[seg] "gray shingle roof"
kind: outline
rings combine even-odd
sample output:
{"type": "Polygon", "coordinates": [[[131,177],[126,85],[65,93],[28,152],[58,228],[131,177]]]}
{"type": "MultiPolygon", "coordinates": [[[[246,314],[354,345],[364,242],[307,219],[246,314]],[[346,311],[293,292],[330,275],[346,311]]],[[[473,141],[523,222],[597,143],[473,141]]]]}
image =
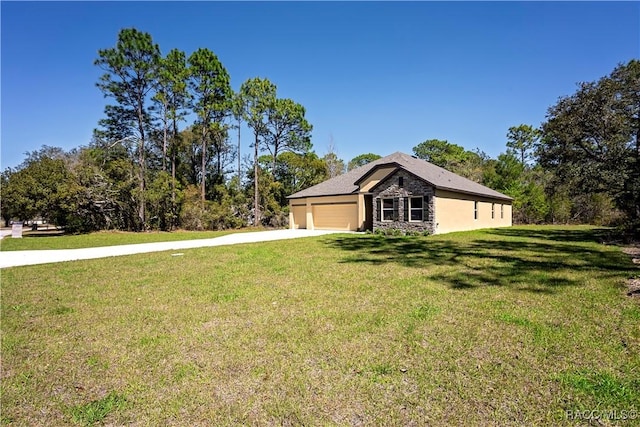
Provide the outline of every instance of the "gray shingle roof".
{"type": "Polygon", "coordinates": [[[447,190],[507,200],[512,200],[512,198],[494,190],[453,173],[428,162],[397,151],[392,154],[311,187],[293,194],[287,197],[291,199],[318,196],[341,195],[355,194],[360,189],[356,183],[375,168],[387,164],[395,164],[433,185],[438,189],[447,190]]]}

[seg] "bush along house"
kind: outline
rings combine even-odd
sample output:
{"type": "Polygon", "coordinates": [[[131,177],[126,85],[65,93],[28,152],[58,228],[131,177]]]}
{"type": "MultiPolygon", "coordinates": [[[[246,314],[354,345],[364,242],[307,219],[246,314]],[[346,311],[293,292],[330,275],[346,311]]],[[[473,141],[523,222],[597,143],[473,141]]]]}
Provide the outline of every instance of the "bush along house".
{"type": "Polygon", "coordinates": [[[323,229],[358,231],[400,231],[404,233],[425,233],[434,234],[483,228],[506,227],[512,225],[512,198],[425,161],[403,153],[397,152],[306,189],[288,196],[290,211],[289,218],[290,228],[323,229]]]}

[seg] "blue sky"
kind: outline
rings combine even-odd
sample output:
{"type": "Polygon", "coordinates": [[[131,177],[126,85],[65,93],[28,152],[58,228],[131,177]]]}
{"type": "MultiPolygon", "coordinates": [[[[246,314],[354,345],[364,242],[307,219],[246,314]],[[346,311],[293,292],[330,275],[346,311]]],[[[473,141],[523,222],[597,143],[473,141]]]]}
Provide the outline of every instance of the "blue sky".
{"type": "MultiPolygon", "coordinates": [[[[640,56],[640,3],[634,2],[282,2],[1,2],[1,168],[14,167],[24,161],[24,153],[48,145],[67,149],[87,145],[108,101],[95,86],[102,71],[93,65],[98,49],[113,47],[121,28],[133,27],[151,34],[164,53],[175,47],[189,54],[202,46],[215,52],[230,74],[234,91],[249,77],[266,77],[278,86],[278,96],[292,98],[306,107],[308,120],[313,124],[313,149],[322,157],[332,140],[338,154],[345,161],[368,151],[383,155],[396,151],[411,153],[414,146],[429,138],[445,139],[471,150],[477,148],[494,157],[504,151],[508,127],[524,123],[539,126],[545,119],[546,110],[561,97],[575,92],[577,82],[595,80],[610,73],[617,64],[640,56]]],[[[243,153],[248,153],[249,137],[243,139],[243,153]]]]}

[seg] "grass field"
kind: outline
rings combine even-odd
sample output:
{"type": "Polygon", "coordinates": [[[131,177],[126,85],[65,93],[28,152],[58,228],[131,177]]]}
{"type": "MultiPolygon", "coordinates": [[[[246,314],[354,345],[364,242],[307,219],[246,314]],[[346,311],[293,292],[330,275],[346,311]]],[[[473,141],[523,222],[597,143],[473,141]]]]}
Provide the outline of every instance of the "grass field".
{"type": "Polygon", "coordinates": [[[585,227],[516,227],[427,237],[387,238],[370,235],[341,235],[225,247],[186,250],[181,258],[159,253],[2,270],[2,423],[20,425],[191,425],[572,425],[589,423],[571,416],[600,415],[599,424],[639,425],[640,419],[612,420],[607,416],[633,417],[640,408],[640,303],[625,296],[625,280],[640,273],[618,247],[599,244],[598,230],[585,227]]]}
{"type": "Polygon", "coordinates": [[[161,242],[212,238],[219,237],[226,234],[249,231],[264,231],[260,228],[246,228],[242,230],[210,231],[197,232],[191,231],[155,232],[136,233],[132,232],[107,231],[81,235],[51,235],[47,232],[40,232],[34,233],[26,232],[21,239],[6,237],[0,241],[0,250],[4,251],[58,249],[72,249],[107,246],[161,242]]]}

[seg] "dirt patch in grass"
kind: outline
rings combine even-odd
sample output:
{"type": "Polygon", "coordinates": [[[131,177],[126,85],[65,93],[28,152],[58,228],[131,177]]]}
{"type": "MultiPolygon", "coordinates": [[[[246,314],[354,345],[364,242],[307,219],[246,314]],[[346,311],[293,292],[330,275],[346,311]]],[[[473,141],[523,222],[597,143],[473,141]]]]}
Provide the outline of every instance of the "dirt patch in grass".
{"type": "MultiPolygon", "coordinates": [[[[628,289],[627,296],[633,297],[640,298],[640,271],[637,276],[629,279],[628,282],[628,289]]],[[[640,267],[640,245],[636,245],[623,248],[623,252],[631,257],[632,262],[640,267]]]]}
{"type": "Polygon", "coordinates": [[[632,262],[634,262],[634,264],[640,264],[640,244],[623,248],[623,252],[627,254],[632,257],[632,262]]]}
{"type": "Polygon", "coordinates": [[[634,278],[629,280],[628,284],[629,290],[627,294],[627,295],[632,297],[636,297],[640,298],[640,278],[634,278]]]}

